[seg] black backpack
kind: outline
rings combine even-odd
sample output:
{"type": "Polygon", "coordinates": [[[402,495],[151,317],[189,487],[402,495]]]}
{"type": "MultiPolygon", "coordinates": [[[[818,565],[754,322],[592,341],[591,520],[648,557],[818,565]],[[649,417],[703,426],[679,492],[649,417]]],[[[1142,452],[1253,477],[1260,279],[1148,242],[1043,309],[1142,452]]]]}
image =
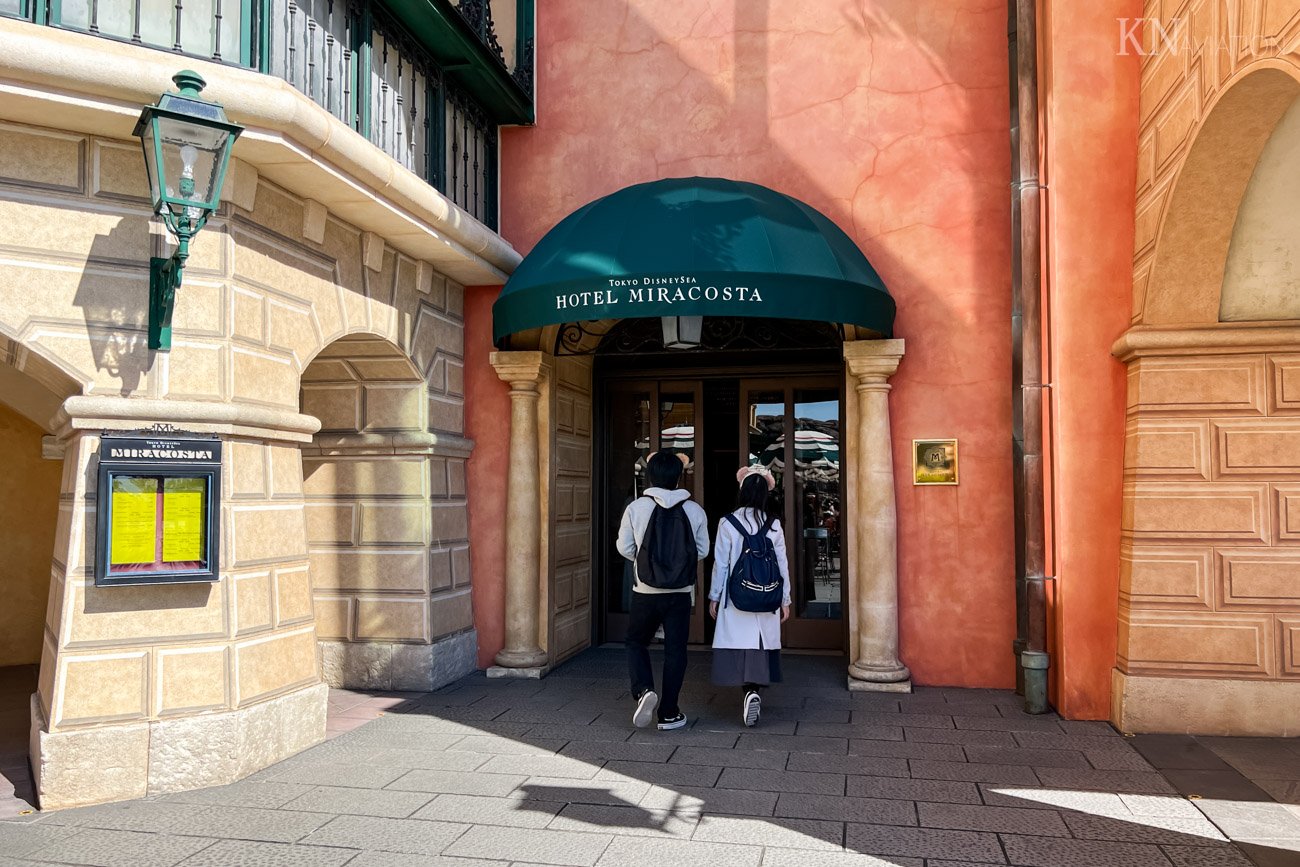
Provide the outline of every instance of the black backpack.
{"type": "Polygon", "coordinates": [[[683,502],[666,508],[656,504],[647,524],[636,558],[637,580],[649,587],[665,590],[678,590],[693,586],[697,576],[698,555],[693,531],[683,502]]]}
{"type": "Polygon", "coordinates": [[[741,553],[732,567],[728,578],[726,595],[735,608],[742,611],[760,613],[772,613],[780,609],[783,599],[783,581],[774,546],[768,535],[774,519],[770,518],[762,525],[757,533],[750,534],[732,513],[725,517],[743,537],[743,545],[741,553]]]}

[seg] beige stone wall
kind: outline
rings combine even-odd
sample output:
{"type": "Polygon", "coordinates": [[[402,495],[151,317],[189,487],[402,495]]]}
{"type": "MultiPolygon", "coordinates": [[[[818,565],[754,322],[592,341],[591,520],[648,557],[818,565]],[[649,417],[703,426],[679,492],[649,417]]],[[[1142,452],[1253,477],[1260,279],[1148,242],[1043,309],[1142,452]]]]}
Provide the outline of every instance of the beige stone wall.
{"type": "Polygon", "coordinates": [[[1183,357],[1139,357],[1130,363],[1125,529],[1126,543],[1122,561],[1119,669],[1129,674],[1256,679],[1300,678],[1300,657],[1293,654],[1300,631],[1300,408],[1295,393],[1300,386],[1300,354],[1260,352],[1183,357]]]}
{"type": "Polygon", "coordinates": [[[1292,4],[1244,0],[1148,3],[1148,14],[1160,18],[1173,44],[1150,41],[1143,61],[1133,328],[1115,348],[1129,368],[1128,414],[1118,657],[1111,718],[1125,730],[1294,735],[1300,731],[1300,488],[1300,331],[1293,322],[1268,325],[1219,321],[1286,316],[1287,310],[1268,301],[1281,295],[1280,272],[1250,253],[1268,246],[1259,229],[1278,226],[1242,214],[1263,174],[1300,172],[1300,165],[1263,165],[1263,154],[1284,164],[1294,149],[1272,140],[1300,93],[1300,10],[1292,4]],[[1240,292],[1244,276],[1255,284],[1240,292]]]}
{"type": "MultiPolygon", "coordinates": [[[[319,634],[322,639],[326,681],[337,686],[422,689],[435,687],[425,646],[472,626],[469,590],[469,551],[463,446],[457,435],[461,420],[460,349],[458,340],[439,346],[433,364],[436,392],[432,394],[424,375],[392,344],[372,338],[345,338],[328,346],[303,373],[303,411],[320,419],[323,425],[302,457],[307,487],[307,526],[319,634]],[[430,424],[455,425],[457,432],[429,433],[430,424]]],[[[444,309],[427,317],[456,335],[455,314],[444,309]]]]}
{"type": "Polygon", "coordinates": [[[4,468],[0,475],[0,566],[0,598],[5,602],[0,608],[0,666],[35,664],[40,660],[45,609],[48,597],[50,566],[59,504],[60,464],[42,459],[41,442],[44,430],[0,401],[0,454],[4,455],[4,468]]]}
{"type": "MultiPolygon", "coordinates": [[[[7,340],[2,361],[73,397],[50,426],[63,453],[62,482],[38,694],[33,720],[33,759],[44,804],[60,806],[228,781],[312,743],[323,735],[324,700],[316,631],[361,640],[417,643],[424,650],[402,663],[425,678],[461,673],[472,651],[464,482],[461,287],[312,201],[266,181],[247,163],[233,165],[224,206],[195,241],[176,304],[172,352],[155,354],[146,349],[148,258],[169,249],[150,217],[138,144],[5,122],[0,130],[0,333],[7,340]],[[221,579],[217,584],[96,588],[93,582],[96,453],[100,428],[133,429],[160,421],[224,437],[221,579]],[[348,505],[328,518],[357,550],[372,546],[412,561],[406,572],[368,565],[370,578],[349,585],[309,544],[304,489],[304,446],[313,507],[348,505]],[[309,363],[330,364],[331,346],[349,348],[348,335],[363,335],[389,348],[406,373],[397,385],[381,369],[351,383],[352,429],[343,430],[343,387],[324,399],[334,381],[302,382],[309,363]],[[105,749],[122,754],[117,774],[92,774],[105,749]],[[346,596],[346,624],[321,598],[346,596]],[[446,660],[435,656],[433,641],[455,635],[446,660]],[[327,429],[312,441],[313,420],[299,412],[320,414],[327,429]]],[[[2,378],[0,401],[16,390],[2,378]]]]}
{"type": "Polygon", "coordinates": [[[588,356],[561,356],[554,359],[552,477],[551,483],[553,520],[550,524],[551,567],[548,572],[551,598],[548,652],[552,662],[558,662],[589,646],[592,632],[592,450],[593,446],[592,405],[592,358],[588,356]]]}

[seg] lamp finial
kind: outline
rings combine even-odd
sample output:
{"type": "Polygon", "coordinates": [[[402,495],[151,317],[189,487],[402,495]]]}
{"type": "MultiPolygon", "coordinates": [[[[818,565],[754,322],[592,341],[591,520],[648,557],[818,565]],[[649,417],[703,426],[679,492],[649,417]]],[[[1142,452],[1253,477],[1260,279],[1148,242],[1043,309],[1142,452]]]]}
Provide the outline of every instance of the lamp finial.
{"type": "Polygon", "coordinates": [[[199,93],[206,87],[206,81],[197,72],[190,70],[182,70],[173,76],[172,80],[178,88],[182,96],[192,98],[198,97],[199,93]]]}

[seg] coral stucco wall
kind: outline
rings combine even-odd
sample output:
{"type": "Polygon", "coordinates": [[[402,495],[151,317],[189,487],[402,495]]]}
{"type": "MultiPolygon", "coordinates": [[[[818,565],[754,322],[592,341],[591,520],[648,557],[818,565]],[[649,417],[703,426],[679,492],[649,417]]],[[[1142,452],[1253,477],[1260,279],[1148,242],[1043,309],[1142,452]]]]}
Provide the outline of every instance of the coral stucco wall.
{"type": "MultiPolygon", "coordinates": [[[[505,130],[502,145],[502,234],[524,253],[559,220],[582,204],[630,184],[672,176],[713,175],[757,182],[802,199],[826,213],[858,243],[883,276],[899,304],[896,333],[908,342],[891,400],[899,506],[902,655],[918,683],[1007,687],[1015,682],[1011,646],[1014,631],[1013,548],[1010,442],[1010,163],[1005,0],[863,0],[851,3],[794,3],[771,0],[623,1],[549,0],[537,10],[538,121],[535,127],[505,130]],[[910,440],[946,436],[960,438],[962,483],[953,489],[911,487],[910,440]]],[[[483,533],[501,513],[506,469],[503,393],[481,352],[491,293],[481,290],[466,297],[469,432],[479,440],[470,470],[476,616],[499,617],[500,571],[500,541],[483,533]]],[[[482,660],[499,648],[500,627],[478,620],[482,660]]]]}
{"type": "Polygon", "coordinates": [[[475,441],[476,447],[466,467],[469,496],[469,532],[471,541],[471,561],[473,616],[478,638],[478,665],[483,668],[490,666],[495,655],[504,645],[505,586],[504,581],[505,550],[506,474],[508,469],[510,404],[509,389],[497,376],[489,361],[492,345],[491,308],[501,287],[467,287],[464,301],[465,341],[466,435],[475,441]]]}
{"type": "Polygon", "coordinates": [[[1047,185],[1046,271],[1051,300],[1046,313],[1050,345],[1054,536],[1056,587],[1053,616],[1053,704],[1069,718],[1106,719],[1110,709],[1111,674],[1116,658],[1125,407],[1125,370],[1109,349],[1130,324],[1138,127],[1138,98],[1141,58],[1136,52],[1121,53],[1121,21],[1142,16],[1142,0],[1099,0],[1091,4],[1048,2],[1040,29],[1043,35],[1042,89],[1048,99],[1044,178],[1047,185]]]}

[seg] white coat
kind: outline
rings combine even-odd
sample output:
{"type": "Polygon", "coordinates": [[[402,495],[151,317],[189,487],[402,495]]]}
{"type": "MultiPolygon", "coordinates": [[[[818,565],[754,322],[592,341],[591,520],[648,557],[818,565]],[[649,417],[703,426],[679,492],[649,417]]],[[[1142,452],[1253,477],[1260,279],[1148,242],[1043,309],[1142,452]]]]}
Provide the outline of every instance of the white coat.
{"type": "MultiPolygon", "coordinates": [[[[723,600],[730,571],[743,550],[743,537],[726,518],[720,520],[715,543],[714,562],[709,599],[719,603],[713,645],[714,649],[756,649],[775,650],[781,647],[781,629],[780,612],[765,613],[738,611],[727,598],[725,606],[723,600]]],[[[768,533],[768,538],[772,541],[783,580],[783,605],[789,605],[791,588],[785,538],[779,521],[774,521],[768,533]]],[[[733,513],[743,526],[756,532],[761,526],[747,508],[733,513]]]]}

